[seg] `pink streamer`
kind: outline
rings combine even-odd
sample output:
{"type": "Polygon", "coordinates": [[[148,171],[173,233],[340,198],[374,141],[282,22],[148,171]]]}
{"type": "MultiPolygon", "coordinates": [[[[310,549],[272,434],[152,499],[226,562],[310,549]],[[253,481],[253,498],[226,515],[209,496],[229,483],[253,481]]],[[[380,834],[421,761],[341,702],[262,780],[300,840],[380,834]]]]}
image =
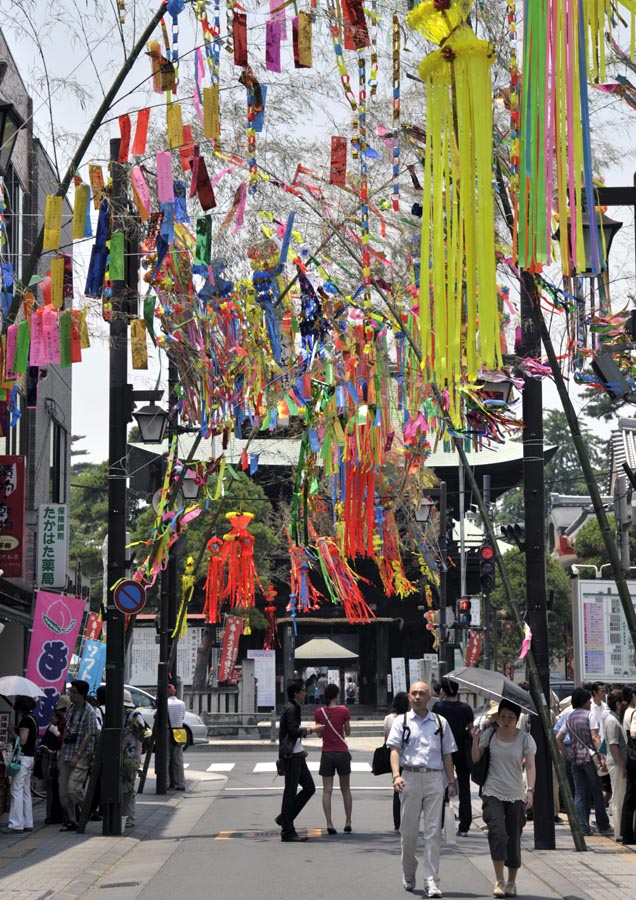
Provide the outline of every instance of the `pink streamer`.
{"type": "Polygon", "coordinates": [[[13,324],[8,327],[7,332],[6,355],[5,364],[6,378],[10,380],[13,376],[13,367],[16,349],[18,325],[17,324],[13,324]]]}
{"type": "Polygon", "coordinates": [[[157,151],[156,156],[157,179],[158,185],[158,198],[159,202],[163,202],[170,203],[174,202],[174,193],[171,158],[171,153],[168,151],[157,151]]]}
{"type": "Polygon", "coordinates": [[[270,0],[270,8],[271,20],[274,22],[280,23],[281,27],[281,40],[287,40],[286,16],[285,9],[283,5],[283,0],[270,0]]]}

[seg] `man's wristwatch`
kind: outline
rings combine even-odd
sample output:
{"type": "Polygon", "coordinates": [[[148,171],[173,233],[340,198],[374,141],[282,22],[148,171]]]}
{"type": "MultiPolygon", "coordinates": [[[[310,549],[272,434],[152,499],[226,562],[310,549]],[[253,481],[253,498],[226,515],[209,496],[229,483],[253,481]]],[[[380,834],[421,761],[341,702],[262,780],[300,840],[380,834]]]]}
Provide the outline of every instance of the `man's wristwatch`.
{"type": "Polygon", "coordinates": [[[535,790],[535,788],[533,787],[527,787],[526,791],[528,792],[532,792],[532,794],[535,790]]]}

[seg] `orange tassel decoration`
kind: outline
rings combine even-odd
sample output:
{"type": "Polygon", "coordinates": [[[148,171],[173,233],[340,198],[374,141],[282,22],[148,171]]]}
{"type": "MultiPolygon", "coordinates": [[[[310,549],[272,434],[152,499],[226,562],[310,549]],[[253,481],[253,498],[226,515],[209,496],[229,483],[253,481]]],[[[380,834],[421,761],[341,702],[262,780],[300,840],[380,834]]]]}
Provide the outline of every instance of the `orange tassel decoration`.
{"type": "Polygon", "coordinates": [[[226,579],[223,590],[223,598],[229,600],[231,608],[248,608],[254,606],[256,583],[264,591],[254,565],[254,538],[247,528],[254,516],[252,513],[231,512],[226,516],[232,526],[230,531],[222,537],[225,543],[223,557],[227,567],[226,579]]]}
{"type": "Polygon", "coordinates": [[[280,646],[276,623],[276,608],[274,601],[277,593],[272,584],[270,584],[265,594],[267,604],[264,609],[265,616],[267,621],[266,629],[263,646],[263,650],[274,650],[277,645],[280,646]]]}
{"type": "Polygon", "coordinates": [[[208,623],[215,623],[219,621],[220,603],[222,591],[223,571],[224,564],[223,559],[223,541],[217,537],[212,537],[207,544],[207,548],[209,555],[207,574],[205,586],[205,604],[203,612],[208,623]]]}

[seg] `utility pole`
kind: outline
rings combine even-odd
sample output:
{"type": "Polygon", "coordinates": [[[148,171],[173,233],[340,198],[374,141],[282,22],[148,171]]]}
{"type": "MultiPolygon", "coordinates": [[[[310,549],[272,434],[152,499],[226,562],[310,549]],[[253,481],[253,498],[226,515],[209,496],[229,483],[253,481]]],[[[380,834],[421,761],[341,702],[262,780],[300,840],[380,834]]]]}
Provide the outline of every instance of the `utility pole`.
{"type": "MultiPolygon", "coordinates": [[[[128,324],[125,298],[126,280],[112,281],[112,307],[109,330],[109,445],[108,500],[107,631],[106,681],[106,701],[104,727],[101,734],[103,767],[102,782],[103,835],[121,835],[122,784],[121,775],[125,641],[125,615],[116,608],[113,599],[113,585],[126,576],[126,459],[127,423],[130,411],[130,401],[127,383],[127,338],[128,324]]],[[[118,162],[120,139],[112,139],[110,143],[110,159],[112,183],[112,231],[125,233],[126,197],[125,170],[118,162]]]]}
{"type": "MultiPolygon", "coordinates": [[[[161,574],[160,606],[159,619],[159,656],[157,686],[157,705],[155,725],[155,748],[156,794],[166,794],[168,789],[170,728],[168,712],[168,688],[170,676],[172,634],[176,624],[177,558],[174,544],[169,552],[167,568],[161,574]]],[[[168,412],[172,409],[177,379],[176,364],[169,356],[169,369],[168,412]]],[[[169,414],[167,430],[168,443],[171,447],[176,425],[173,419],[169,414]]]]}
{"type": "MultiPolygon", "coordinates": [[[[532,651],[542,688],[542,696],[532,695],[537,708],[546,703],[549,710],[550,685],[549,654],[547,619],[547,592],[544,487],[544,457],[542,387],[540,379],[525,377],[522,414],[524,424],[523,435],[523,469],[525,530],[526,620],[532,632],[532,651]]],[[[555,849],[554,813],[552,784],[552,768],[548,740],[539,717],[531,716],[532,734],[537,744],[536,765],[537,773],[533,815],[535,849],[555,849]]],[[[533,315],[533,304],[538,302],[536,284],[531,274],[523,272],[520,279],[521,297],[521,342],[520,355],[524,358],[538,358],[541,353],[541,336],[533,315]]]]}

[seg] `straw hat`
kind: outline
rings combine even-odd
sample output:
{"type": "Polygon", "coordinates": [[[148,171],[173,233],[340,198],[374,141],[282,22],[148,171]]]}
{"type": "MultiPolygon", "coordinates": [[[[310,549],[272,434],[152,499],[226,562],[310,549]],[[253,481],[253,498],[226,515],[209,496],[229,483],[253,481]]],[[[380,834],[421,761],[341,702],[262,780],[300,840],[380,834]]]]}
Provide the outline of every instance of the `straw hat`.
{"type": "Polygon", "coordinates": [[[56,702],[55,709],[56,712],[60,711],[65,712],[70,708],[71,703],[70,696],[65,694],[61,694],[58,698],[56,702]]]}

